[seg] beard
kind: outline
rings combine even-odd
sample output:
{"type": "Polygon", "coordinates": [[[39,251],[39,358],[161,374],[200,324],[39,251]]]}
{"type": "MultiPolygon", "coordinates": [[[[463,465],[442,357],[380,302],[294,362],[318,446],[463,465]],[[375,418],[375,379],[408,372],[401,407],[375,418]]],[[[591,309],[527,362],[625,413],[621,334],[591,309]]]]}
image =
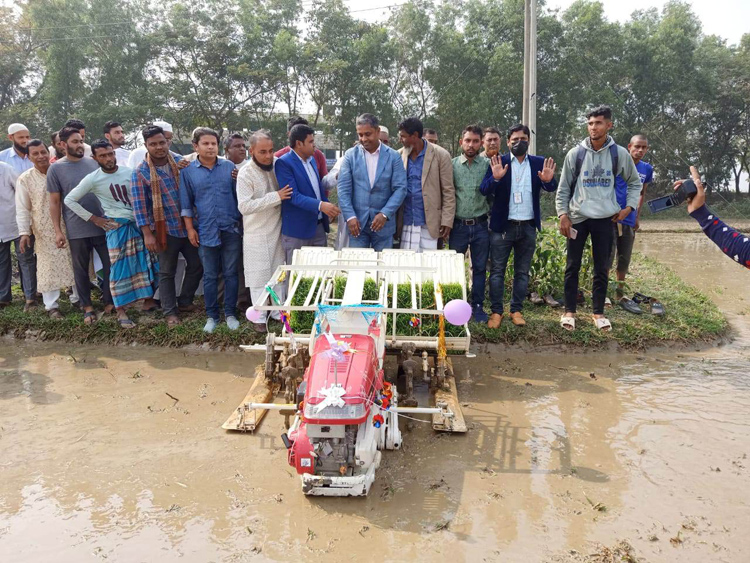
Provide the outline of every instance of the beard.
{"type": "Polygon", "coordinates": [[[268,172],[273,170],[273,162],[270,163],[272,164],[264,164],[260,163],[253,155],[252,159],[255,164],[262,170],[268,172]]]}
{"type": "Polygon", "coordinates": [[[14,141],[13,146],[14,144],[14,149],[18,152],[25,155],[28,155],[28,147],[19,145],[19,144],[14,141]]]}

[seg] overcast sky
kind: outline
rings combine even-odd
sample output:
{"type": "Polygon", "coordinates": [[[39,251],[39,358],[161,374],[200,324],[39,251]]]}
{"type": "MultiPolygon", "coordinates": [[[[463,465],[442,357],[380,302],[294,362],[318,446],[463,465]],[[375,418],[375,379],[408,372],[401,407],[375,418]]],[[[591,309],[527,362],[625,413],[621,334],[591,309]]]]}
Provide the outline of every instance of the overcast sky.
{"type": "MultiPolygon", "coordinates": [[[[743,33],[750,33],[750,0],[692,0],[691,4],[695,13],[702,20],[704,33],[718,35],[726,39],[730,44],[739,42],[743,33]]],[[[633,11],[647,9],[653,7],[660,9],[665,5],[667,0],[600,0],[604,6],[606,17],[610,20],[627,21],[633,11]]],[[[357,17],[371,21],[384,19],[390,10],[384,7],[402,3],[406,0],[344,0],[357,17]]],[[[563,10],[572,4],[575,0],[547,0],[546,5],[552,9],[559,8],[563,10]]],[[[306,5],[315,0],[306,0],[306,5]]]]}
{"type": "MultiPolygon", "coordinates": [[[[738,43],[743,33],[750,33],[750,0],[692,0],[690,3],[703,24],[704,33],[718,35],[726,39],[730,43],[738,43]]],[[[600,0],[605,8],[606,17],[611,20],[626,21],[633,11],[655,7],[661,9],[668,0],[600,0]]],[[[344,0],[356,17],[370,21],[383,20],[390,12],[390,7],[404,3],[407,0],[344,0]]],[[[546,0],[547,7],[565,9],[572,4],[574,0],[546,0]]],[[[0,6],[12,6],[16,4],[15,0],[0,0],[0,6]]],[[[304,6],[309,6],[320,0],[302,0],[304,6]]]]}

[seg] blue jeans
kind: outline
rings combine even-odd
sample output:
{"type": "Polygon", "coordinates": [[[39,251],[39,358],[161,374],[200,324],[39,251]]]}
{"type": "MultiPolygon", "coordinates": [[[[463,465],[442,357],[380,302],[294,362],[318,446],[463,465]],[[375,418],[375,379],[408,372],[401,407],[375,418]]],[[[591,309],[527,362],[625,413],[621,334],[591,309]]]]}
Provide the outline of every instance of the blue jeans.
{"type": "MultiPolygon", "coordinates": [[[[360,228],[360,233],[358,237],[349,236],[348,246],[354,248],[372,248],[377,252],[392,248],[393,242],[393,234],[384,235],[382,230],[378,232],[373,232],[369,225],[360,228]]],[[[345,223],[343,227],[349,229],[345,223]]]]}
{"type": "Polygon", "coordinates": [[[510,313],[521,312],[528,287],[530,266],[535,251],[537,234],[533,221],[522,224],[508,223],[504,233],[490,232],[491,252],[490,289],[491,311],[502,315],[504,310],[503,302],[506,270],[511,251],[514,253],[514,277],[510,308],[510,313]]]}
{"type": "Polygon", "coordinates": [[[236,308],[238,293],[238,266],[242,250],[242,236],[236,233],[220,231],[219,234],[221,242],[220,246],[214,247],[200,246],[199,251],[203,266],[204,296],[207,316],[217,321],[220,319],[218,297],[218,282],[220,271],[223,275],[225,287],[224,294],[224,308],[225,316],[236,316],[236,308]]]}
{"type": "Polygon", "coordinates": [[[489,255],[489,234],[487,220],[471,225],[465,225],[456,220],[450,233],[449,248],[461,254],[465,254],[467,250],[471,249],[472,274],[472,284],[471,299],[474,306],[483,304],[485,295],[487,262],[489,255]]]}
{"type": "Polygon", "coordinates": [[[18,261],[20,279],[26,301],[32,301],[36,300],[37,286],[37,258],[35,252],[35,237],[31,234],[30,239],[31,243],[24,253],[20,253],[20,237],[14,241],[15,249],[18,261]]]}

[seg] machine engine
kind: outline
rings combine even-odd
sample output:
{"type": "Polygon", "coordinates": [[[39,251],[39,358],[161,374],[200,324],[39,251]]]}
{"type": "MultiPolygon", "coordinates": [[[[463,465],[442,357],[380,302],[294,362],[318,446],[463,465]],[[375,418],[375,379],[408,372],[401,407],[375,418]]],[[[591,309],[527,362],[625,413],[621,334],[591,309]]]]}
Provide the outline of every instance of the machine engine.
{"type": "Polygon", "coordinates": [[[376,343],[370,335],[354,334],[317,339],[314,353],[299,392],[305,399],[300,403],[297,417],[289,432],[289,462],[302,477],[305,494],[334,496],[367,495],[381,458],[380,449],[399,449],[401,440],[396,412],[389,410],[391,405],[396,406],[396,391],[384,378],[381,363],[376,353],[376,343]]]}

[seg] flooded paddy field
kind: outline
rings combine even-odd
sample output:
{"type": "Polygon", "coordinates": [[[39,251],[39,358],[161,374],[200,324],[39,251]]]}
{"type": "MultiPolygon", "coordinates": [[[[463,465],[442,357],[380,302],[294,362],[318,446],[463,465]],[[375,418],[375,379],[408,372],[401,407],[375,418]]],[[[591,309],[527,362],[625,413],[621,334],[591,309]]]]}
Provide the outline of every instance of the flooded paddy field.
{"type": "Polygon", "coordinates": [[[0,560],[8,563],[108,561],[139,562],[342,561],[618,561],[616,553],[647,562],[741,562],[750,560],[750,370],[749,273],[727,259],[700,234],[650,234],[638,236],[637,249],[664,262],[712,297],[731,319],[733,343],[709,348],[660,349],[639,353],[530,353],[478,346],[477,357],[454,360],[464,412],[471,430],[465,435],[434,434],[428,424],[416,422],[404,430],[403,450],[387,452],[368,498],[306,498],[285,456],[282,417],[270,412],[255,435],[227,433],[220,426],[246,394],[262,354],[74,346],[58,343],[0,341],[0,560]]]}

